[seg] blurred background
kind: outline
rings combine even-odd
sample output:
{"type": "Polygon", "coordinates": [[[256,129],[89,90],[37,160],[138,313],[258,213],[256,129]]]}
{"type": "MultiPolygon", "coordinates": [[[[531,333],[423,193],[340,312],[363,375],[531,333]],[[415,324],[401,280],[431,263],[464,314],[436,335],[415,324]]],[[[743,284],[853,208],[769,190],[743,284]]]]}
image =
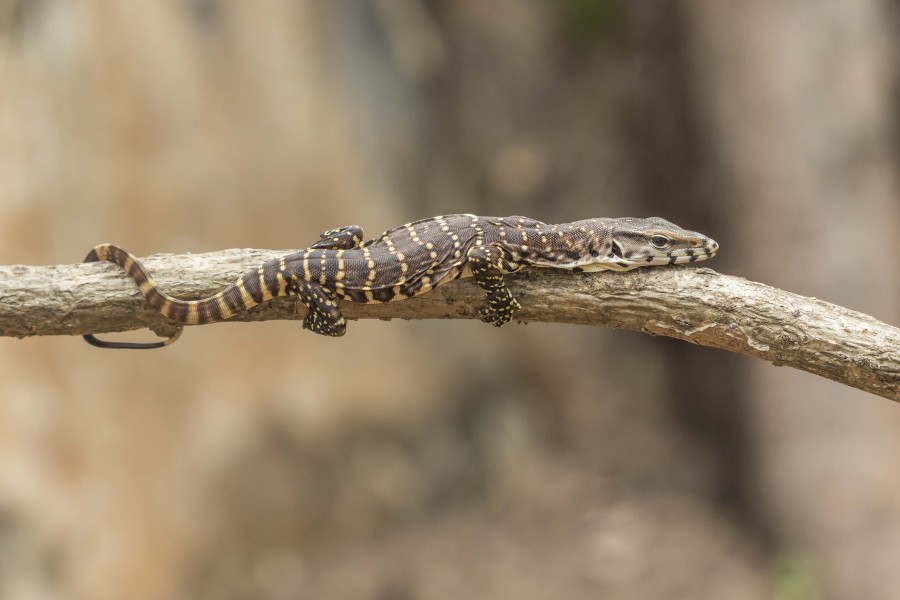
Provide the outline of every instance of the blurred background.
{"type": "MultiPolygon", "coordinates": [[[[672,340],[586,327],[534,324],[494,329],[477,322],[367,322],[352,323],[346,338],[334,340],[302,332],[299,323],[225,324],[191,329],[170,349],[144,353],[97,351],[78,338],[0,339],[0,599],[308,599],[435,600],[465,598],[900,599],[900,406],[804,373],[672,340]]],[[[706,1],[542,0],[163,0],[0,0],[0,264],[74,264],[97,242],[117,242],[139,255],[244,247],[299,248],[330,227],[360,223],[371,237],[399,223],[440,213],[523,214],[552,223],[596,216],[660,216],[715,237],[723,249],[710,268],[824,299],[900,324],[899,9],[889,0],[706,1]]]]}

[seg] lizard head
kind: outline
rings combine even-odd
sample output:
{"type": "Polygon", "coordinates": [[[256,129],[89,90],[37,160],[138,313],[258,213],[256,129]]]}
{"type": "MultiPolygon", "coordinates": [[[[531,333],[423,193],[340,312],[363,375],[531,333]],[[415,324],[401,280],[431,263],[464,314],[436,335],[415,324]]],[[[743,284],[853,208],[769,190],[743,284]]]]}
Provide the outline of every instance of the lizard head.
{"type": "Polygon", "coordinates": [[[718,243],[706,236],[699,233],[683,229],[673,223],[657,217],[645,218],[596,219],[585,222],[591,224],[590,230],[599,233],[595,236],[590,258],[578,265],[581,270],[588,271],[611,270],[624,271],[645,266],[679,264],[705,260],[715,255],[718,250],[718,243]]]}

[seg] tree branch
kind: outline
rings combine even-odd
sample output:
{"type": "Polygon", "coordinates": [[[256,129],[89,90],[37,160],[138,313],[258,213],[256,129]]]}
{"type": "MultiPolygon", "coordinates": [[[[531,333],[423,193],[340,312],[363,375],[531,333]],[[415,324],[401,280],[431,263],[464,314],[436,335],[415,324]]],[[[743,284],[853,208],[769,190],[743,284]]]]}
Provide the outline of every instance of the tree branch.
{"type": "MultiPolygon", "coordinates": [[[[574,274],[534,268],[507,278],[522,306],[522,320],[586,324],[647,332],[761,358],[774,364],[790,366],[894,400],[900,400],[900,330],[862,313],[706,269],[670,267],[641,269],[625,273],[574,274]]],[[[147,306],[134,284],[120,268],[107,262],[43,267],[16,266],[0,267],[0,335],[22,337],[37,335],[75,335],[149,328],[163,334],[173,331],[172,324],[147,306]]],[[[207,254],[150,256],[144,262],[162,289],[171,295],[194,300],[210,295],[236,279],[243,272],[290,251],[228,250],[207,254]]],[[[467,281],[456,281],[419,298],[385,305],[341,304],[349,319],[377,318],[384,319],[474,318],[484,299],[481,290],[467,281]]],[[[291,299],[281,298],[233,318],[234,322],[301,318],[305,310],[291,299]]]]}

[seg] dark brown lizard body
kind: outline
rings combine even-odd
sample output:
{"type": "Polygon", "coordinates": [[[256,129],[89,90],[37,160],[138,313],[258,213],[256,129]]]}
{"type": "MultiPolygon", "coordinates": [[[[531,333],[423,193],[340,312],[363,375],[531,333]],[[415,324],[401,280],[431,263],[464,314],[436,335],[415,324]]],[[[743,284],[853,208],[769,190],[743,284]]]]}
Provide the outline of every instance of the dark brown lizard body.
{"type": "MultiPolygon", "coordinates": [[[[242,275],[236,282],[210,298],[197,301],[178,300],[161,292],[138,259],[118,246],[103,244],[92,249],[85,261],[107,260],[123,267],[138,285],[150,306],[175,323],[200,324],[222,321],[279,296],[296,295],[309,310],[303,326],[322,335],[342,336],[347,326],[336,301],[340,299],[363,303],[383,303],[411,298],[460,277],[469,277],[486,292],[487,305],[482,312],[483,320],[499,327],[508,322],[519,308],[502,276],[525,267],[547,267],[577,271],[624,270],[645,266],[692,262],[712,257],[719,247],[713,240],[658,218],[591,219],[554,226],[524,217],[486,217],[471,215],[450,215],[421,220],[389,230],[377,238],[363,242],[363,230],[355,225],[327,231],[308,249],[280,257],[242,275]]],[[[89,335],[84,339],[101,347],[138,348],[161,347],[177,338],[150,344],[106,342],[89,335]]]]}

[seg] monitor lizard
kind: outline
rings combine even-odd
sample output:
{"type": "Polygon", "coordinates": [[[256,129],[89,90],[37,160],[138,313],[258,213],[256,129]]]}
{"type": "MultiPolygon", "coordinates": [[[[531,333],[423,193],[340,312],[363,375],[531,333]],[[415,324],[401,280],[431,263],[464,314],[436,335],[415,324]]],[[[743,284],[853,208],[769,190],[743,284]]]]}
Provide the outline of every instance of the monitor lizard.
{"type": "MultiPolygon", "coordinates": [[[[302,326],[320,335],[337,337],[345,334],[346,322],[337,301],[344,300],[360,303],[385,303],[419,296],[454,279],[469,278],[485,291],[487,303],[480,313],[482,320],[498,327],[508,323],[521,307],[504,281],[504,275],[528,267],[543,267],[581,272],[630,270],[638,267],[687,263],[708,259],[716,254],[719,244],[705,235],[684,229],[661,218],[594,218],[562,224],[548,224],[522,216],[496,217],[456,214],[418,220],[384,232],[381,236],[364,242],[363,228],[353,225],[325,231],[311,247],[270,261],[246,273],[222,291],[206,299],[189,301],[173,298],[160,291],[138,258],[118,246],[103,243],[93,248],[84,262],[107,261],[120,265],[136,283],[149,305],[168,319],[178,324],[204,324],[226,320],[276,297],[296,295],[308,310],[302,326]]],[[[164,341],[149,343],[109,342],[85,334],[84,339],[95,347],[136,349],[157,348],[173,343],[181,333],[181,329],[164,341]]]]}

